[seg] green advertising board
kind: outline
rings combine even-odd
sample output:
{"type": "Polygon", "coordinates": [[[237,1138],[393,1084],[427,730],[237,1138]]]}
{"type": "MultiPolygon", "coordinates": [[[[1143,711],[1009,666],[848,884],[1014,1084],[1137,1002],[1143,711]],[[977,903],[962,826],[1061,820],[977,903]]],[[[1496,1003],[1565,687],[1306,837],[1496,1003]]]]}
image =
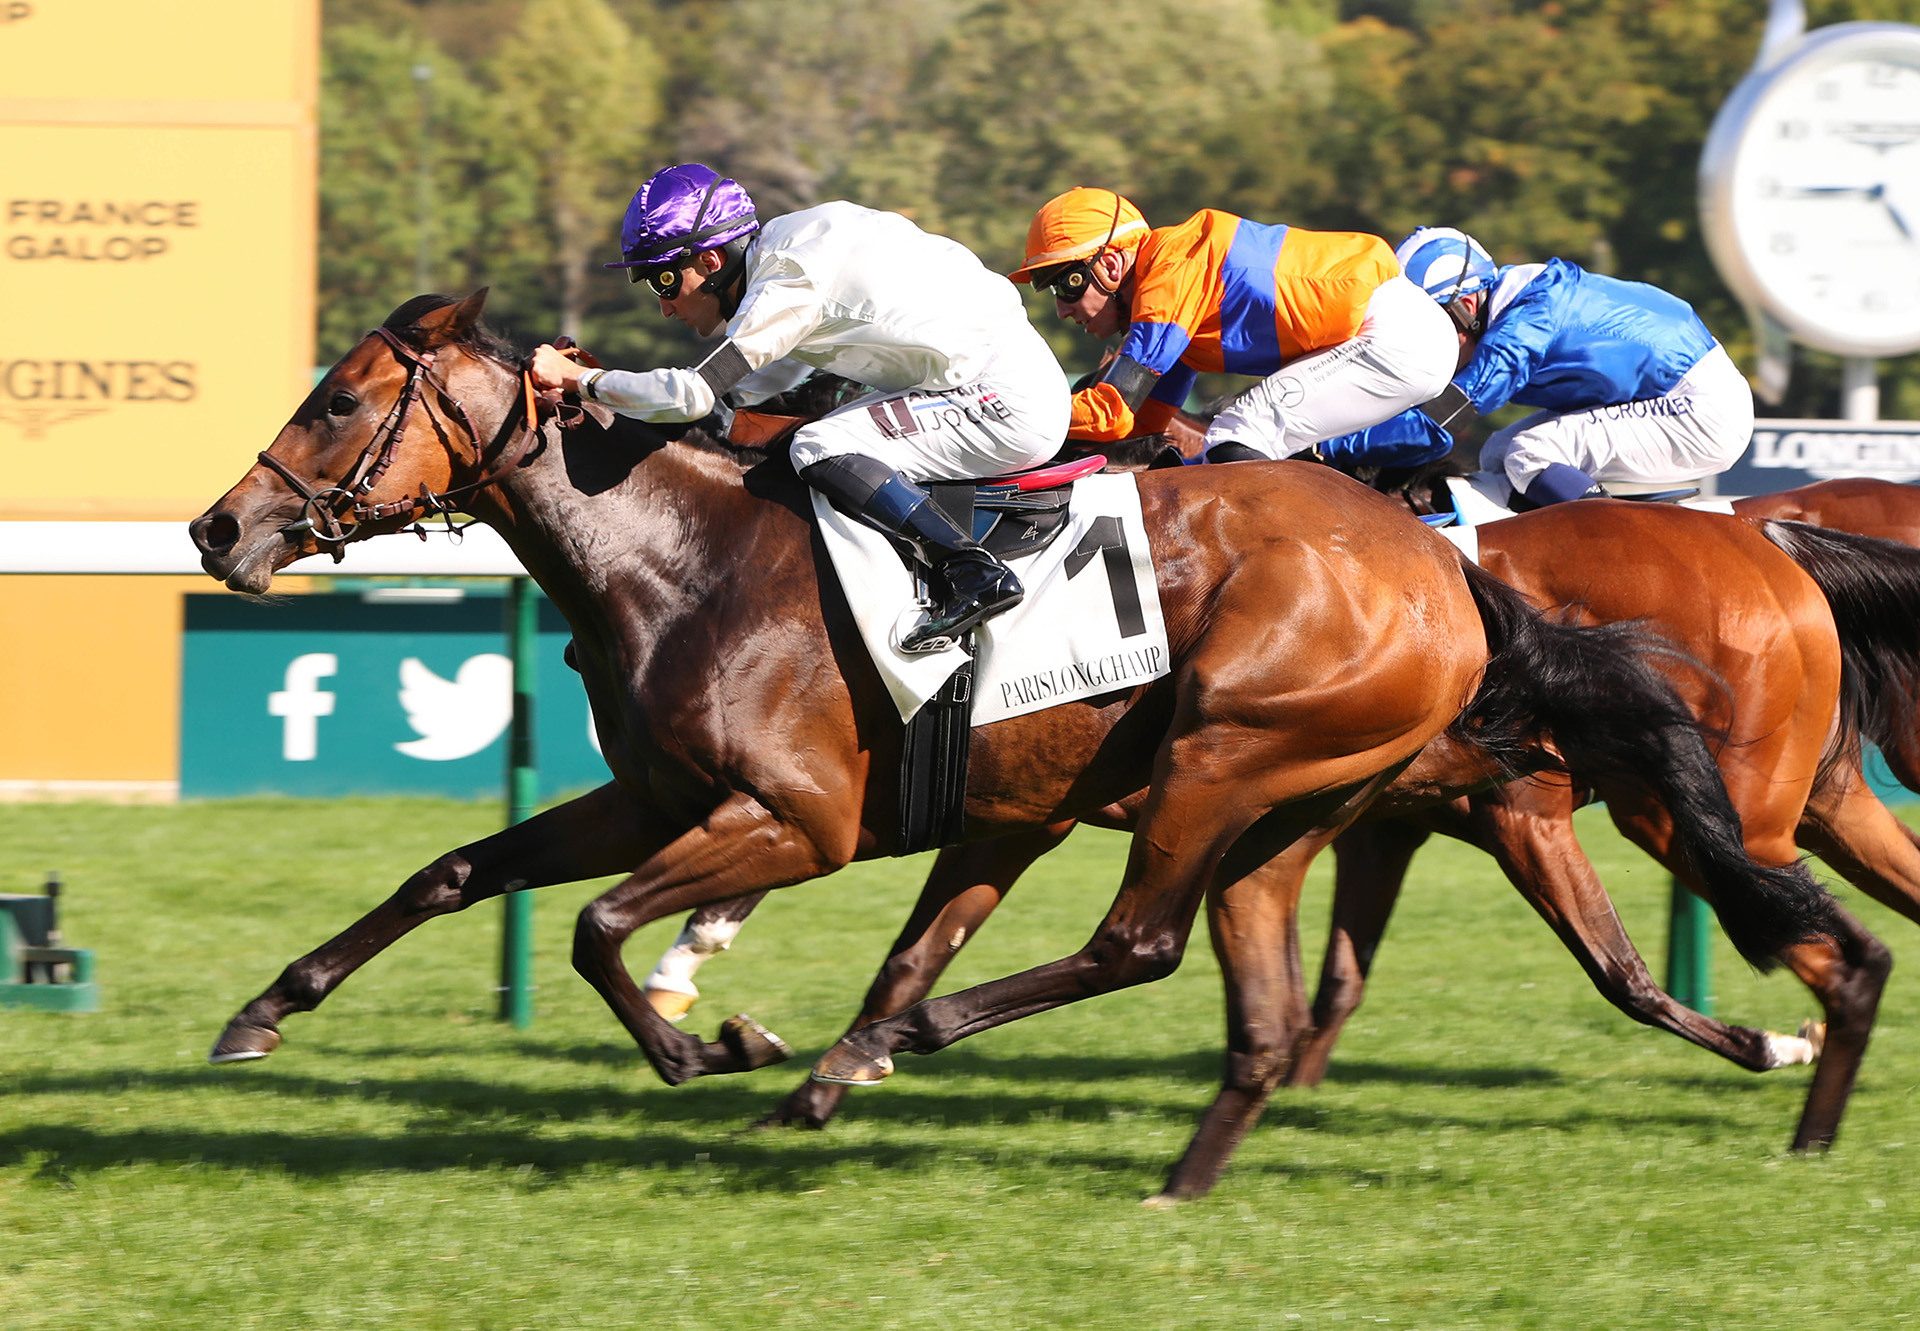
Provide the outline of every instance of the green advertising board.
{"type": "MultiPolygon", "coordinates": [[[[185,597],[179,784],[183,799],[267,793],[313,796],[377,793],[417,793],[472,797],[499,796],[504,790],[513,683],[503,587],[488,585],[305,595],[267,603],[219,593],[185,597]]],[[[569,630],[558,612],[541,597],[534,645],[536,710],[533,721],[540,799],[603,784],[609,775],[597,748],[581,681],[562,661],[569,630]]]]}

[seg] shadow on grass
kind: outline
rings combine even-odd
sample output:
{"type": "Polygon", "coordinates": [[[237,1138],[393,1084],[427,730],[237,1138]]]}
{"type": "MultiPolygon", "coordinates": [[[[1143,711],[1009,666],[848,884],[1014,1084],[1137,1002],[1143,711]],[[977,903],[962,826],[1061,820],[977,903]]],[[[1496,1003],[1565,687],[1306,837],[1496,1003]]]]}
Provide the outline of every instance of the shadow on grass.
{"type": "MultiPolygon", "coordinates": [[[[431,1113],[520,1118],[537,1123],[578,1123],[631,1116],[656,1124],[746,1124],[758,1119],[805,1079],[807,1064],[799,1059],[755,1075],[704,1079],[678,1090],[659,1084],[631,1048],[610,1043],[541,1052],[573,1063],[632,1069],[632,1088],[488,1080],[441,1071],[412,1076],[363,1076],[339,1071],[363,1061],[361,1051],[321,1053],[330,1074],[306,1073],[281,1061],[225,1068],[114,1069],[17,1075],[0,1088],[0,1103],[11,1097],[60,1095],[119,1096],[148,1091],[264,1097],[316,1104],[335,1100],[412,1106],[431,1113]]],[[[1117,1113],[1183,1115],[1203,1103],[1218,1084],[1220,1058],[1207,1050],[1166,1057],[1039,1054],[1005,1055],[954,1048],[926,1060],[904,1060],[902,1076],[889,1087],[854,1089],[847,1098],[848,1111],[881,1123],[932,1119],[951,1126],[1014,1125],[1044,1120],[1105,1121],[1117,1113]]],[[[1367,1084],[1490,1089],[1555,1085],[1563,1079],[1552,1070],[1526,1067],[1474,1068],[1335,1062],[1329,1081],[1333,1085],[1367,1084]]],[[[1313,1093],[1281,1091],[1269,1113],[1313,1093]]],[[[418,1060],[431,1067],[431,1056],[420,1050],[418,1060]]]]}
{"type": "MultiPolygon", "coordinates": [[[[1202,1050],[1169,1058],[989,1054],[956,1049],[895,1086],[849,1097],[847,1119],[879,1127],[856,1140],[798,1130],[745,1132],[805,1075],[797,1064],[754,1079],[715,1079],[684,1088],[531,1085],[440,1073],[408,1077],[325,1076],[283,1071],[280,1067],[32,1074],[8,1082],[3,1097],[70,1095],[127,1100],[145,1093],[192,1092],[196,1104],[254,1105],[244,1127],[225,1128],[210,1111],[193,1126],[140,1126],[111,1130],[48,1119],[0,1134],[0,1167],[27,1164],[55,1177],[109,1171],[143,1163],[261,1169],[326,1178],[381,1171],[523,1169],[549,1181],[604,1167],[662,1171],[735,1192],[780,1192],[813,1185],[848,1163],[874,1171],[921,1170],[959,1159],[999,1163],[1011,1148],[1050,1167],[1114,1172],[1102,1186],[1121,1194],[1156,1183],[1212,1094],[1217,1057],[1202,1050]],[[1113,1143],[1097,1153],[1009,1147],[998,1130],[1050,1123],[1108,1129],[1113,1143]],[[392,1131],[330,1130],[313,1119],[330,1104],[349,1106],[362,1124],[370,1106],[394,1108],[392,1131]],[[283,1131],[266,1126],[282,1114],[291,1120],[283,1131]]],[[[1357,1105],[1284,1090],[1271,1103],[1258,1131],[1311,1133],[1349,1140],[1404,1132],[1577,1133],[1620,1126],[1618,1107],[1584,1106],[1518,1113],[1498,1095],[1409,1107],[1384,1094],[1357,1105]]],[[[1362,1063],[1334,1065],[1335,1082],[1476,1090],[1555,1085],[1561,1075],[1538,1068],[1458,1068],[1362,1063]]],[[[1677,1093],[1669,1104],[1640,1108],[1631,1120],[1653,1132],[1724,1130],[1724,1116],[1698,1110],[1697,1099],[1677,1093]]],[[[1264,1175],[1371,1183],[1386,1177],[1371,1171],[1282,1160],[1246,1166],[1264,1175]]],[[[553,1053],[569,1062],[623,1064],[634,1057],[618,1045],[591,1044],[553,1053]]],[[[134,1112],[180,1114],[174,1106],[135,1101],[134,1112]]],[[[335,1065],[357,1054],[326,1054],[335,1065]]]]}

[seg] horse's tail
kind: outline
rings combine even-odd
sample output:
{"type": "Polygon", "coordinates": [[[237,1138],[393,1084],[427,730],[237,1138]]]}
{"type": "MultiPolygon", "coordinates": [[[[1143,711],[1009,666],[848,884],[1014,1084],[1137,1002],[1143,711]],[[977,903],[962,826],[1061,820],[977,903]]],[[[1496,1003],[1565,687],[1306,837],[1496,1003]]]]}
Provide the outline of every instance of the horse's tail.
{"type": "Polygon", "coordinates": [[[1762,533],[1810,576],[1828,600],[1837,627],[1843,665],[1840,704],[1842,736],[1837,755],[1857,763],[1861,736],[1890,751],[1902,750],[1912,742],[1920,693],[1920,552],[1905,545],[1791,521],[1767,520],[1758,524],[1762,533]]]}
{"type": "Polygon", "coordinates": [[[1740,820],[1697,721],[1670,684],[1650,663],[1658,658],[1699,665],[1634,622],[1584,627],[1553,623],[1533,608],[1520,594],[1463,559],[1463,569],[1485,626],[1490,656],[1480,689],[1455,725],[1456,732],[1514,770],[1539,769],[1542,742],[1550,739],[1563,761],[1551,764],[1588,783],[1630,782],[1653,793],[1674,821],[1674,851],[1708,889],[1726,935],[1746,959],[1760,970],[1770,969],[1782,947],[1836,931],[1833,902],[1800,862],[1782,866],[1759,865],[1745,851],[1740,820]]]}

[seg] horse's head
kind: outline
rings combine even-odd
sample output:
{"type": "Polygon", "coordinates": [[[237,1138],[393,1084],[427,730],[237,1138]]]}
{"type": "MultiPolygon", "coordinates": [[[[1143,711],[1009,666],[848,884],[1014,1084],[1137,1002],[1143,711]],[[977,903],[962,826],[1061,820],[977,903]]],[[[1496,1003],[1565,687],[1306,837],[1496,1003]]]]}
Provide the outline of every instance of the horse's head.
{"type": "Polygon", "coordinates": [[[330,369],[239,482],[188,527],[206,572],[235,590],[258,595],[267,589],[275,572],[301,557],[323,550],[338,556],[345,543],[407,526],[495,479],[520,460],[534,433],[510,391],[513,373],[478,322],[487,292],[483,289],[463,300],[421,295],[401,306],[330,369]],[[517,438],[510,442],[501,436],[510,422],[517,438]]]}

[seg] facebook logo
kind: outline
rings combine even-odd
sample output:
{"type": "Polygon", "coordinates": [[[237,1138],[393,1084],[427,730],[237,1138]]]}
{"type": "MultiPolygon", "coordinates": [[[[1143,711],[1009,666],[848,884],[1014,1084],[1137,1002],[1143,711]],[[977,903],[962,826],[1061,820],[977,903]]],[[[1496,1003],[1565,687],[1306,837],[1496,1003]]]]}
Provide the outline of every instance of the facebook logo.
{"type": "Polygon", "coordinates": [[[318,688],[319,680],[337,675],[338,661],[335,653],[303,653],[289,662],[285,672],[283,688],[268,695],[268,714],[282,719],[282,756],[287,762],[313,761],[317,755],[317,718],[333,715],[336,695],[318,688]]]}

